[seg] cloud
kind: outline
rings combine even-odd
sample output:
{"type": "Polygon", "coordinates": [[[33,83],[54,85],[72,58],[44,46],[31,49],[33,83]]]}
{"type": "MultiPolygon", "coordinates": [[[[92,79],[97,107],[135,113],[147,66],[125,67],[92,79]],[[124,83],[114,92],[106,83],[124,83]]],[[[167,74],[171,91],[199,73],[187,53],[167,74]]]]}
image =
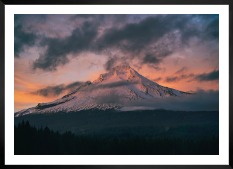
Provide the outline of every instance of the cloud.
{"type": "Polygon", "coordinates": [[[131,84],[136,84],[136,82],[130,82],[130,83],[127,81],[118,81],[120,82],[115,82],[101,85],[100,87],[105,88],[114,88],[123,86],[127,86],[131,84]]]}
{"type": "Polygon", "coordinates": [[[67,57],[68,54],[78,54],[89,49],[89,46],[97,35],[97,31],[94,25],[88,22],[85,22],[82,26],[75,29],[69,37],[64,38],[60,39],[56,38],[48,38],[43,41],[42,45],[47,46],[47,50],[44,55],[40,56],[34,63],[33,65],[34,69],[39,68],[45,70],[51,71],[56,70],[56,69],[59,65],[63,65],[69,62],[69,60],[67,57]]]}
{"type": "Polygon", "coordinates": [[[166,68],[165,67],[161,67],[157,65],[151,65],[149,66],[157,71],[160,71],[165,72],[166,70],[166,68]]]}
{"type": "Polygon", "coordinates": [[[168,82],[174,82],[180,80],[180,78],[176,76],[174,77],[167,77],[165,81],[168,82]]]}
{"type": "MultiPolygon", "coordinates": [[[[191,38],[196,38],[200,41],[214,41],[218,42],[218,27],[219,19],[218,15],[71,15],[67,17],[67,15],[63,15],[47,17],[51,15],[45,15],[44,19],[47,27],[56,27],[55,19],[62,30],[59,29],[62,33],[72,31],[69,33],[65,33],[70,36],[59,36],[59,32],[57,30],[57,36],[47,37],[50,33],[42,34],[46,37],[40,36],[42,40],[39,44],[47,49],[33,64],[34,69],[41,69],[47,71],[54,71],[60,66],[66,64],[70,61],[69,54],[75,57],[79,57],[81,53],[86,52],[96,53],[102,55],[109,51],[117,52],[118,54],[115,59],[111,56],[109,56],[104,66],[107,70],[118,61],[124,63],[124,60],[117,60],[122,56],[126,56],[131,60],[138,60],[140,64],[158,65],[166,57],[172,54],[180,51],[180,49],[188,46],[191,38]],[[56,19],[56,17],[62,18],[58,21],[56,19]],[[64,22],[62,27],[62,22],[64,22]]],[[[29,36],[23,42],[19,41],[16,46],[15,52],[18,54],[24,45],[31,45],[35,39],[29,37],[37,34],[42,31],[34,29],[40,26],[31,19],[36,16],[28,16],[23,23],[30,22],[34,23],[34,27],[27,32],[25,36],[29,36]]],[[[16,33],[16,36],[20,36],[23,31],[16,33]]],[[[213,48],[218,48],[218,46],[213,46],[213,48]]]]}
{"type": "Polygon", "coordinates": [[[105,34],[101,37],[100,42],[100,48],[112,47],[117,45],[117,46],[121,47],[122,50],[132,51],[133,50],[139,50],[144,49],[147,45],[155,40],[157,40],[156,41],[162,37],[167,33],[177,28],[181,26],[179,25],[183,25],[189,20],[185,19],[184,20],[184,15],[163,15],[159,16],[157,15],[152,17],[148,17],[141,21],[136,23],[129,23],[119,29],[120,28],[114,28],[107,30],[105,34]],[[126,43],[123,42],[128,42],[126,43]]]}
{"type": "Polygon", "coordinates": [[[74,82],[67,85],[65,85],[63,84],[54,86],[50,86],[43,88],[31,93],[31,94],[38,95],[46,97],[51,97],[58,96],[63,93],[66,92],[70,92],[75,89],[79,87],[79,86],[84,83],[82,82],[74,82]]]}
{"type": "Polygon", "coordinates": [[[189,15],[191,20],[188,23],[182,30],[182,41],[185,43],[183,44],[187,43],[190,38],[195,37],[199,39],[199,40],[203,42],[204,41],[213,40],[218,41],[219,37],[219,17],[218,13],[217,15],[203,14],[205,15],[189,15]]]}
{"type": "Polygon", "coordinates": [[[91,91],[99,89],[109,89],[116,88],[124,86],[128,86],[132,84],[137,84],[137,82],[120,81],[119,81],[118,82],[114,82],[110,83],[102,84],[91,86],[88,88],[84,88],[83,90],[91,91]]]}
{"type": "MultiPolygon", "coordinates": [[[[190,79],[189,81],[197,80],[202,82],[209,81],[219,80],[219,70],[215,70],[213,71],[208,73],[196,74],[183,74],[179,76],[172,76],[166,77],[165,82],[175,82],[180,81],[186,79],[190,79]]],[[[181,69],[179,70],[178,71],[182,72],[184,71],[181,69]],[[182,70],[183,71],[179,71],[181,70],[182,70]]]]}
{"type": "Polygon", "coordinates": [[[103,27],[105,23],[109,24],[115,21],[118,22],[123,21],[125,15],[120,16],[116,15],[71,15],[70,18],[70,22],[79,21],[76,26],[72,31],[70,35],[62,38],[58,37],[49,38],[45,38],[40,44],[47,47],[45,54],[41,56],[35,61],[33,65],[34,69],[40,69],[48,71],[55,71],[58,66],[63,65],[68,63],[69,61],[68,55],[70,54],[78,57],[80,53],[85,52],[97,52],[96,44],[99,43],[95,40],[100,33],[99,27],[103,27]]]}
{"type": "Polygon", "coordinates": [[[118,103],[119,104],[123,103],[122,98],[123,97],[114,92],[110,92],[110,93],[99,95],[98,99],[96,101],[97,104],[107,104],[105,103],[110,104],[114,104],[118,103]]]}
{"type": "Polygon", "coordinates": [[[30,93],[33,94],[38,95],[46,97],[58,96],[59,95],[64,91],[64,86],[62,85],[58,85],[54,86],[49,86],[45,88],[37,90],[37,91],[30,93]]]}
{"type": "Polygon", "coordinates": [[[34,33],[29,33],[24,31],[21,25],[18,25],[14,27],[14,55],[15,57],[19,57],[20,53],[21,52],[22,52],[25,46],[33,46],[35,43],[36,39],[36,35],[32,34],[34,33]]]}
{"type": "Polygon", "coordinates": [[[156,64],[160,63],[160,59],[154,55],[148,54],[147,53],[143,59],[143,63],[149,63],[152,64],[150,63],[156,64]]]}
{"type": "Polygon", "coordinates": [[[32,15],[16,14],[18,15],[14,15],[14,56],[19,58],[20,57],[20,53],[23,52],[25,47],[30,47],[37,44],[36,43],[36,42],[39,38],[36,31],[35,33],[32,29],[32,23],[44,23],[46,19],[46,16],[44,15],[32,15]]]}
{"type": "MultiPolygon", "coordinates": [[[[43,88],[31,93],[31,94],[38,95],[46,97],[50,97],[59,96],[61,94],[69,93],[75,91],[73,90],[77,89],[83,85],[88,85],[92,83],[88,81],[84,83],[85,82],[81,82],[77,81],[66,85],[62,84],[53,86],[48,86],[44,88],[43,88]]],[[[131,84],[133,84],[126,81],[118,81],[120,82],[116,82],[100,85],[96,86],[93,88],[94,87],[87,88],[88,91],[95,90],[99,88],[115,88],[123,86],[126,86],[131,84]]],[[[86,90],[85,87],[84,90],[86,90]]]]}
{"type": "Polygon", "coordinates": [[[84,83],[82,82],[76,81],[78,82],[74,82],[67,85],[65,87],[66,91],[67,89],[71,90],[78,87],[82,84],[84,83]]]}
{"type": "Polygon", "coordinates": [[[188,70],[188,68],[187,67],[183,67],[179,69],[174,73],[176,74],[180,74],[188,70]]]}
{"type": "MultiPolygon", "coordinates": [[[[203,16],[201,15],[161,15],[157,16],[153,16],[146,18],[140,22],[127,24],[121,28],[111,29],[107,31],[102,37],[99,44],[104,48],[116,48],[126,53],[129,58],[133,59],[137,59],[142,61],[138,63],[154,65],[158,64],[163,61],[164,58],[176,52],[179,52],[180,49],[188,46],[189,42],[192,38],[196,38],[200,41],[206,41],[213,40],[218,41],[217,37],[210,36],[212,30],[208,28],[214,26],[214,31],[218,32],[218,25],[213,25],[212,22],[218,23],[218,16],[214,15],[203,16]]],[[[214,46],[213,48],[218,48],[218,46],[214,46]]]]}
{"type": "Polygon", "coordinates": [[[133,107],[137,106],[138,107],[142,107],[150,109],[164,109],[171,110],[190,111],[218,111],[219,109],[219,91],[212,91],[214,90],[206,91],[200,90],[193,94],[189,95],[180,97],[169,97],[153,99],[145,101],[142,101],[132,102],[130,106],[133,107]]]}
{"type": "Polygon", "coordinates": [[[213,19],[211,19],[211,20],[208,24],[205,30],[206,34],[206,36],[208,39],[212,39],[216,40],[217,39],[218,41],[219,37],[219,19],[218,15],[214,15],[213,19]]]}
{"type": "Polygon", "coordinates": [[[162,80],[164,78],[161,77],[159,77],[155,79],[152,80],[157,83],[158,82],[162,80]]]}
{"type": "Polygon", "coordinates": [[[116,57],[110,57],[107,61],[104,66],[106,70],[109,70],[115,66],[116,66],[116,64],[118,60],[118,58],[116,57]]]}
{"type": "Polygon", "coordinates": [[[219,70],[214,70],[214,71],[207,73],[200,74],[195,77],[196,80],[203,81],[210,81],[219,80],[219,70]]]}
{"type": "Polygon", "coordinates": [[[183,74],[179,76],[174,76],[166,77],[165,81],[168,82],[175,82],[180,81],[186,79],[192,78],[196,75],[192,74],[183,74]]]}
{"type": "MultiPolygon", "coordinates": [[[[158,64],[165,57],[169,55],[175,51],[175,47],[174,47],[176,43],[170,43],[175,41],[176,39],[174,36],[173,38],[165,36],[167,34],[171,35],[174,28],[170,23],[174,23],[180,17],[173,15],[169,15],[167,16],[162,16],[160,17],[156,16],[147,18],[139,22],[135,23],[130,23],[120,28],[114,28],[107,30],[104,34],[99,40],[97,49],[102,50],[107,48],[120,50],[122,52],[132,59],[136,59],[141,60],[141,63],[146,64],[158,64]]],[[[183,25],[186,22],[184,21],[183,25]]]]}

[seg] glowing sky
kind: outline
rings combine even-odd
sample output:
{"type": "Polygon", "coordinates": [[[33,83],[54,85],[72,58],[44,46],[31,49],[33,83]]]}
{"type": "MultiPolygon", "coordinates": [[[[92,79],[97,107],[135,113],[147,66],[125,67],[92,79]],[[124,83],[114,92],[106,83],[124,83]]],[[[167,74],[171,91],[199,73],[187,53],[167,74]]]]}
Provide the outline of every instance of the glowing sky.
{"type": "Polygon", "coordinates": [[[162,85],[185,91],[210,90],[214,90],[218,91],[219,67],[219,15],[15,15],[14,27],[15,79],[15,111],[34,106],[39,102],[45,102],[54,100],[71,91],[81,83],[89,80],[93,81],[101,74],[115,66],[123,63],[127,63],[142,75],[162,85]]]}

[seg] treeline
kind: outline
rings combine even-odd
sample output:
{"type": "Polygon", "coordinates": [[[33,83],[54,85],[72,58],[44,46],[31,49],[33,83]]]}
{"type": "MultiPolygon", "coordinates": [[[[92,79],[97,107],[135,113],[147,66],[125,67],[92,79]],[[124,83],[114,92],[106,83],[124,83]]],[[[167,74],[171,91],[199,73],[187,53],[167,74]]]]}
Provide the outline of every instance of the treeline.
{"type": "Polygon", "coordinates": [[[208,155],[212,155],[219,154],[219,144],[218,137],[212,137],[196,139],[195,140],[187,138],[183,139],[179,138],[168,138],[164,137],[158,138],[147,138],[133,137],[123,138],[115,136],[110,137],[100,136],[79,136],[74,134],[70,132],[66,132],[62,134],[51,130],[47,127],[42,128],[37,128],[30,125],[28,121],[23,121],[14,127],[14,147],[15,155],[111,155],[178,155],[182,154],[187,155],[196,155],[194,154],[201,155],[203,154],[208,155]]]}

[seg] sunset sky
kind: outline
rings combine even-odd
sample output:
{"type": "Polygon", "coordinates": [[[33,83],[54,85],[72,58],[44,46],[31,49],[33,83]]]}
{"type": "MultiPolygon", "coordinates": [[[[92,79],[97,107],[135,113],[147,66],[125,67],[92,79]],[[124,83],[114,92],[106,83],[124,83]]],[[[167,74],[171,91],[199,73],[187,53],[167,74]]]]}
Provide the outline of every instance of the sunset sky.
{"type": "Polygon", "coordinates": [[[219,15],[15,15],[14,26],[14,53],[15,57],[14,61],[15,105],[15,112],[27,108],[37,105],[37,103],[51,101],[58,98],[71,91],[83,82],[95,80],[101,74],[120,64],[126,63],[144,76],[162,85],[183,91],[212,90],[218,91],[219,83],[219,15]]]}

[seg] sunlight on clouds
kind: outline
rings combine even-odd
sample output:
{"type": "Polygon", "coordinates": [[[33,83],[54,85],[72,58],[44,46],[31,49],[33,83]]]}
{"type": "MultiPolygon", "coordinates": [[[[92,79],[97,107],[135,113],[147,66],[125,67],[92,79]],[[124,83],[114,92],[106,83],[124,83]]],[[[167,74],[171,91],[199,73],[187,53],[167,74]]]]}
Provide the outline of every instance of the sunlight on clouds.
{"type": "Polygon", "coordinates": [[[110,15],[15,15],[15,58],[14,64],[15,80],[15,109],[25,108],[42,101],[50,101],[59,97],[45,97],[29,94],[49,86],[67,85],[76,82],[94,81],[101,74],[120,64],[128,64],[142,75],[162,85],[184,91],[195,91],[199,89],[208,90],[218,90],[219,84],[217,79],[207,81],[208,74],[212,72],[216,75],[219,70],[218,28],[219,20],[218,15],[110,15]]]}

